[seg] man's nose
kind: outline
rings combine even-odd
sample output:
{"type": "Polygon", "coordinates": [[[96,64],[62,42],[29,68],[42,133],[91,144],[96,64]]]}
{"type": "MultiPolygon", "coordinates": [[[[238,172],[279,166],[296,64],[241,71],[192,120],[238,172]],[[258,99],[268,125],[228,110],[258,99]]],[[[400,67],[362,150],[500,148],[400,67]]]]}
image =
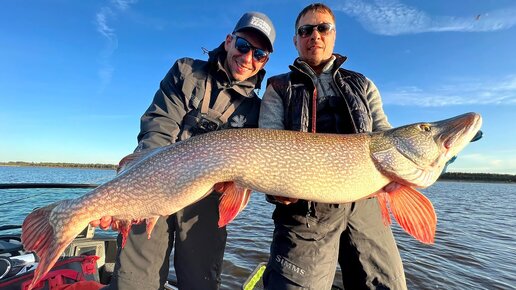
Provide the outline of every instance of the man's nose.
{"type": "Polygon", "coordinates": [[[321,37],[321,33],[319,32],[317,28],[314,28],[311,35],[311,38],[316,39],[320,38],[321,37]]]}
{"type": "Polygon", "coordinates": [[[246,53],[242,53],[242,57],[245,61],[247,63],[251,63],[253,59],[253,50],[251,49],[246,53]]]}

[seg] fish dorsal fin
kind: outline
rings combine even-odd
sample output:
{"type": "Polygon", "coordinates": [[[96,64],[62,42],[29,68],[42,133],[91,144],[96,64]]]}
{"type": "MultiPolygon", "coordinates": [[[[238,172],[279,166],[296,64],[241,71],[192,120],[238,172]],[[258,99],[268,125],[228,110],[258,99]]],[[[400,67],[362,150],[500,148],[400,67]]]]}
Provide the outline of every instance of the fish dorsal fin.
{"type": "Polygon", "coordinates": [[[126,156],[121,159],[118,165],[117,170],[117,174],[119,174],[145,158],[146,157],[151,155],[155,152],[161,149],[160,146],[159,148],[147,149],[135,152],[126,156]]]}
{"type": "Polygon", "coordinates": [[[245,208],[249,201],[251,190],[243,187],[239,186],[233,182],[227,182],[223,183],[215,184],[214,189],[223,193],[221,197],[219,208],[219,217],[218,226],[221,227],[225,226],[228,224],[245,208]]]}
{"type": "Polygon", "coordinates": [[[403,186],[398,189],[389,193],[389,204],[391,212],[398,223],[405,231],[420,241],[427,244],[433,244],[435,237],[436,225],[437,221],[436,214],[432,204],[423,194],[413,188],[407,186],[403,186]]]}

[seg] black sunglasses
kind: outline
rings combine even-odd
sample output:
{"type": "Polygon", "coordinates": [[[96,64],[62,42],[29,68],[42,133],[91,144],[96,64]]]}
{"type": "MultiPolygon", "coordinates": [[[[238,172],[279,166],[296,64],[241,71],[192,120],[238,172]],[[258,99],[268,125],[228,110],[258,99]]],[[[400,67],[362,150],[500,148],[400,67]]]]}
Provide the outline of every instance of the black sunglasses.
{"type": "Polygon", "coordinates": [[[319,34],[324,35],[328,34],[330,31],[334,29],[334,25],[330,23],[320,23],[322,24],[310,25],[306,25],[300,26],[297,30],[297,32],[299,36],[304,38],[305,37],[311,36],[314,30],[315,27],[319,33],[319,34]]]}
{"type": "Polygon", "coordinates": [[[267,51],[253,46],[245,39],[236,35],[232,36],[236,38],[235,43],[235,47],[240,53],[245,54],[247,54],[251,49],[253,52],[253,59],[259,62],[264,62],[267,58],[269,56],[270,52],[267,51]]]}

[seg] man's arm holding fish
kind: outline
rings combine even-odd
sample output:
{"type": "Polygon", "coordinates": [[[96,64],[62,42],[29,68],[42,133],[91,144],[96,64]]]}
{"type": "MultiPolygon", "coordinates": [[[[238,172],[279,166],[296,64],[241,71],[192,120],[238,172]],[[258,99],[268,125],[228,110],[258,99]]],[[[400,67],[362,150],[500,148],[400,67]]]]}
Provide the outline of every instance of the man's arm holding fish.
{"type": "MultiPolygon", "coordinates": [[[[373,132],[379,131],[383,131],[391,129],[392,125],[388,122],[388,118],[383,109],[383,104],[381,96],[379,91],[377,87],[374,82],[367,78],[368,82],[367,83],[366,92],[364,95],[366,96],[367,100],[368,107],[370,111],[370,115],[372,119],[373,132]]],[[[383,192],[390,193],[395,191],[399,189],[402,185],[398,183],[393,181],[377,192],[378,193],[383,192]]]]}
{"type": "MultiPolygon", "coordinates": [[[[379,91],[377,87],[374,82],[368,79],[367,86],[365,96],[367,97],[367,101],[373,123],[373,132],[380,131],[388,130],[392,128],[392,125],[388,122],[388,118],[383,109],[383,104],[381,96],[379,91]]],[[[382,192],[390,193],[395,191],[399,189],[402,185],[398,183],[393,181],[380,190],[378,193],[382,192]]]]}
{"type": "MultiPolygon", "coordinates": [[[[274,87],[269,83],[263,96],[260,109],[259,126],[261,128],[266,128],[282,130],[285,129],[284,118],[284,108],[283,101],[280,95],[275,91],[274,87]]],[[[299,201],[296,199],[278,196],[266,195],[266,200],[271,203],[280,203],[286,205],[299,201]]]]}

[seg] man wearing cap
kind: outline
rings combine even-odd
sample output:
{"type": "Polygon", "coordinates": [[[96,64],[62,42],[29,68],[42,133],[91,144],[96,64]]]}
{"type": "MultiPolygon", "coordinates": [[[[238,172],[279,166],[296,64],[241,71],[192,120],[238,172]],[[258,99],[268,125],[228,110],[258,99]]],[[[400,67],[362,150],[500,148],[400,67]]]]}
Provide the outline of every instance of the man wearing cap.
{"type": "MultiPolygon", "coordinates": [[[[136,152],[147,150],[184,140],[192,136],[215,130],[258,126],[258,116],[261,101],[254,90],[259,89],[265,73],[264,68],[272,51],[275,37],[275,29],[271,21],[266,15],[256,12],[244,13],[231,34],[227,35],[224,42],[218,47],[210,52],[208,61],[186,58],[178,59],[161,82],[150,106],[141,118],[141,125],[136,152]]],[[[167,279],[169,270],[169,256],[174,246],[174,263],[179,289],[193,290],[198,289],[207,290],[220,288],[222,264],[227,235],[225,227],[219,228],[217,224],[219,217],[218,209],[220,193],[213,191],[210,195],[196,203],[166,218],[159,218],[150,239],[146,238],[145,223],[134,226],[127,240],[125,247],[121,249],[121,236],[118,237],[118,250],[113,278],[110,285],[104,289],[162,289],[167,279]]],[[[99,220],[101,228],[109,226],[99,220]]]]}

